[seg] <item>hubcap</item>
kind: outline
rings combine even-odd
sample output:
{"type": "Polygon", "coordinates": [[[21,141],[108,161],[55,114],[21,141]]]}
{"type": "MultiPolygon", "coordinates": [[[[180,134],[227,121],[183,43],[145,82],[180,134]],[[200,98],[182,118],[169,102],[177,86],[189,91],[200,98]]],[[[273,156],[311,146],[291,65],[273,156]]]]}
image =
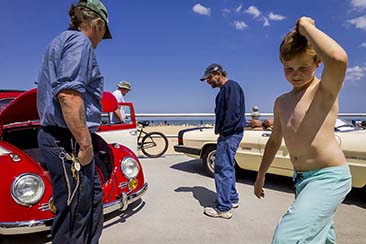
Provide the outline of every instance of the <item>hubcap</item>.
{"type": "Polygon", "coordinates": [[[216,151],[217,150],[215,150],[211,151],[208,155],[207,159],[208,163],[208,165],[211,171],[214,172],[215,165],[216,151]]]}

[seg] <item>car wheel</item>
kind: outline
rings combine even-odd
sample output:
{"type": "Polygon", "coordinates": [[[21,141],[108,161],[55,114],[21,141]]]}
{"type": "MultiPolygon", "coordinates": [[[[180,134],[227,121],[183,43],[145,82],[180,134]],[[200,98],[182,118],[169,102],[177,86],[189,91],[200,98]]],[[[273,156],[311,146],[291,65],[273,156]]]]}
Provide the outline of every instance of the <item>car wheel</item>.
{"type": "Polygon", "coordinates": [[[214,175],[215,162],[216,154],[216,146],[210,146],[206,148],[202,156],[203,164],[204,167],[206,171],[209,175],[213,177],[214,175]]]}

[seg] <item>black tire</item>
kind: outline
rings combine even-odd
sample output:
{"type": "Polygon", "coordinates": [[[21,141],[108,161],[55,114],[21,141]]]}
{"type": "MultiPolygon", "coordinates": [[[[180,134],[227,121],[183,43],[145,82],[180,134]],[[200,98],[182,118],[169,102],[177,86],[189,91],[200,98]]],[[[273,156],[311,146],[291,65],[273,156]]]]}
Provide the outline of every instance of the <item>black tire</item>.
{"type": "Polygon", "coordinates": [[[209,176],[214,177],[214,169],[215,165],[214,161],[216,157],[216,146],[214,145],[209,145],[204,151],[202,155],[202,158],[203,166],[205,170],[209,176]]]}
{"type": "Polygon", "coordinates": [[[144,155],[151,158],[157,158],[161,156],[167,151],[168,147],[168,140],[165,135],[159,132],[153,132],[146,134],[143,138],[141,142],[141,149],[144,155]]]}

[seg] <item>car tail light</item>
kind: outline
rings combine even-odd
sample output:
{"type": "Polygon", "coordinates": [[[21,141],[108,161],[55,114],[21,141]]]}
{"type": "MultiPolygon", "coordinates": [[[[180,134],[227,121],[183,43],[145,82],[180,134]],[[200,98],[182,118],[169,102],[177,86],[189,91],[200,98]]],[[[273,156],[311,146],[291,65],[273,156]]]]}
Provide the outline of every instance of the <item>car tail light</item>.
{"type": "Polygon", "coordinates": [[[182,137],[178,137],[178,145],[183,145],[183,138],[182,137]]]}

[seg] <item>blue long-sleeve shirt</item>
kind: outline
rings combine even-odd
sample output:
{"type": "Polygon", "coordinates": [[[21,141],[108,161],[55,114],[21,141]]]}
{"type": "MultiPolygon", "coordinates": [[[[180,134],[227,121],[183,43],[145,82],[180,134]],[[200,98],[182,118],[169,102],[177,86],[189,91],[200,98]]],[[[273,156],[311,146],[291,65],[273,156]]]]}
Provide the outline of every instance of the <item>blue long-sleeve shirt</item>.
{"type": "Polygon", "coordinates": [[[41,68],[39,73],[37,103],[41,124],[43,126],[55,126],[67,128],[66,122],[64,120],[59,102],[56,95],[61,91],[67,89],[73,90],[81,94],[83,98],[85,107],[87,126],[91,132],[95,132],[100,125],[102,108],[101,101],[103,89],[103,78],[96,60],[94,49],[91,42],[87,36],[80,31],[68,30],[58,35],[49,45],[43,57],[41,68]]]}
{"type": "Polygon", "coordinates": [[[230,136],[236,134],[242,133],[245,125],[245,102],[244,93],[242,89],[238,83],[232,80],[228,80],[221,88],[220,86],[220,91],[216,97],[215,103],[216,101],[215,112],[216,116],[215,129],[215,134],[219,134],[225,137],[230,136]]]}

